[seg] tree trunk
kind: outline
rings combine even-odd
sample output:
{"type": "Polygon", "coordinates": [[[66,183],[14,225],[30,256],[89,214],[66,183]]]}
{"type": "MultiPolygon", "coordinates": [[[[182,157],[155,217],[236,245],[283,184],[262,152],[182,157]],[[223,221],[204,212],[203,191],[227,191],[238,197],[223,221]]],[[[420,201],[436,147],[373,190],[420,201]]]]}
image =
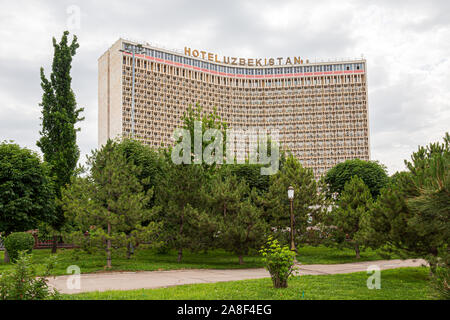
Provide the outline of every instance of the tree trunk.
{"type": "MultiPolygon", "coordinates": [[[[180,223],[180,227],[179,232],[180,240],[181,240],[183,232],[184,220],[184,213],[181,216],[180,223]]],[[[182,252],[183,248],[181,244],[180,245],[178,252],[178,260],[177,258],[178,263],[181,263],[182,259],[182,252]]],[[[184,207],[183,210],[184,211],[184,207]]]]}
{"type": "Polygon", "coordinates": [[[287,280],[281,280],[277,277],[273,277],[275,278],[272,278],[274,287],[277,288],[286,288],[288,287],[287,280]]]}
{"type": "Polygon", "coordinates": [[[432,262],[429,262],[429,266],[430,270],[429,276],[432,277],[435,275],[437,266],[436,263],[432,262]]]}
{"type": "Polygon", "coordinates": [[[111,225],[108,221],[108,231],[107,248],[107,267],[109,270],[112,266],[111,261],[111,241],[110,237],[111,233],[111,225]]]}
{"type": "MultiPolygon", "coordinates": [[[[131,258],[132,250],[132,246],[131,242],[128,242],[127,245],[127,256],[126,254],[127,259],[130,259],[131,258]]],[[[129,240],[129,235],[127,237],[129,240]]]]}
{"type": "Polygon", "coordinates": [[[360,253],[359,244],[355,244],[356,259],[360,259],[360,253]]]}
{"type": "Polygon", "coordinates": [[[7,251],[5,247],[4,249],[4,261],[5,263],[9,263],[10,261],[10,259],[7,251]]]}
{"type": "Polygon", "coordinates": [[[129,259],[131,258],[131,245],[129,242],[127,245],[127,251],[126,258],[129,259]]]}
{"type": "Polygon", "coordinates": [[[243,256],[241,255],[237,256],[239,257],[239,264],[242,265],[244,264],[243,256]]]}
{"type": "Polygon", "coordinates": [[[56,254],[57,252],[58,237],[59,236],[55,235],[53,237],[52,249],[51,252],[52,254],[56,254]]]}
{"type": "Polygon", "coordinates": [[[431,261],[428,261],[430,268],[430,277],[431,277],[436,273],[437,265],[437,260],[438,250],[434,247],[432,247],[430,251],[430,252],[433,257],[432,259],[428,259],[431,261]]]}

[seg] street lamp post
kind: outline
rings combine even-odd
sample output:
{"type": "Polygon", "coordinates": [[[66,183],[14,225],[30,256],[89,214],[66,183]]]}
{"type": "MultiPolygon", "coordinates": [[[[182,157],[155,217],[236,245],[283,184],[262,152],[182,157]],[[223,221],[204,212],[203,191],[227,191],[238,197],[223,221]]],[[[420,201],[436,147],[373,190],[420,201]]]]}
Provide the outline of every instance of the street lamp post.
{"type": "Polygon", "coordinates": [[[292,251],[296,251],[295,243],[294,238],[294,218],[293,207],[294,193],[294,189],[291,185],[288,189],[288,198],[290,201],[290,225],[291,237],[291,241],[290,250],[292,251]]]}

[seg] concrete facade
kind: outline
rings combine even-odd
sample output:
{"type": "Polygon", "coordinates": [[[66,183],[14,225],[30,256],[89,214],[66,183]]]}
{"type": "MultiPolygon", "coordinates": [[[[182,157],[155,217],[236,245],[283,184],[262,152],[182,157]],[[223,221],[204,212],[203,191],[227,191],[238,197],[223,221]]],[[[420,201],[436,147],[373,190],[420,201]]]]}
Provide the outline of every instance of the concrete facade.
{"type": "Polygon", "coordinates": [[[279,130],[281,147],[290,151],[306,166],[313,169],[317,178],[337,163],[354,158],[369,160],[370,156],[366,61],[364,59],[348,61],[311,63],[307,61],[300,64],[289,64],[252,67],[215,62],[126,40],[120,39],[99,58],[99,111],[98,142],[100,147],[109,139],[131,136],[132,66],[132,50],[139,48],[141,54],[136,54],[135,75],[135,96],[134,137],[152,147],[167,147],[173,143],[172,136],[174,129],[182,125],[182,117],[189,105],[200,104],[205,112],[212,112],[215,106],[219,116],[233,128],[239,129],[260,128],[279,130]]]}

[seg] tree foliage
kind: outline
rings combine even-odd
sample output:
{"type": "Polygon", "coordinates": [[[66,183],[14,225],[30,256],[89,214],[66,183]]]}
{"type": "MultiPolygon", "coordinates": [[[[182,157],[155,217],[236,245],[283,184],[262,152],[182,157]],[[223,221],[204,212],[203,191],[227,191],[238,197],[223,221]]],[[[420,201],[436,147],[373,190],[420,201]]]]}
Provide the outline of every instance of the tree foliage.
{"type": "MultiPolygon", "coordinates": [[[[163,173],[163,164],[164,158],[161,152],[153,149],[136,140],[128,139],[124,139],[119,142],[117,146],[123,153],[128,161],[140,168],[137,178],[141,183],[144,191],[147,192],[155,189],[158,183],[162,179],[163,173]]],[[[154,195],[149,202],[150,207],[154,207],[154,195]]]]}
{"type": "Polygon", "coordinates": [[[357,259],[360,259],[360,245],[362,244],[360,239],[361,221],[365,215],[369,214],[369,209],[372,202],[372,197],[369,189],[364,183],[362,179],[355,175],[352,179],[345,184],[344,189],[337,203],[337,207],[331,212],[332,218],[332,226],[335,227],[334,234],[334,240],[338,243],[345,243],[350,244],[354,247],[357,259]]]}
{"type": "MultiPolygon", "coordinates": [[[[52,179],[49,175],[49,169],[47,165],[41,161],[37,154],[25,148],[22,148],[15,144],[3,142],[0,145],[0,232],[2,236],[6,236],[12,232],[21,231],[25,231],[36,228],[40,221],[51,222],[54,217],[54,191],[52,179]]],[[[5,261],[8,261],[8,256],[5,254],[5,261]]]]}
{"type": "Polygon", "coordinates": [[[366,161],[358,159],[348,160],[338,164],[327,172],[324,178],[325,181],[328,185],[329,196],[335,194],[339,197],[344,189],[346,183],[351,180],[355,175],[362,179],[364,183],[369,189],[373,198],[375,198],[380,194],[380,190],[388,184],[389,179],[384,166],[375,161],[366,161]]]}
{"type": "Polygon", "coordinates": [[[250,190],[255,189],[259,195],[263,195],[268,191],[270,183],[270,175],[261,175],[261,168],[264,166],[260,164],[252,164],[246,163],[244,164],[235,164],[227,165],[231,168],[231,172],[240,180],[248,184],[250,190]]]}
{"type": "MultiPolygon", "coordinates": [[[[201,146],[199,150],[203,157],[203,153],[208,146],[214,143],[215,137],[211,137],[211,141],[207,141],[204,138],[206,131],[210,129],[217,129],[222,135],[222,143],[226,138],[227,124],[221,120],[217,113],[215,108],[212,113],[205,113],[202,107],[197,103],[195,107],[189,106],[182,119],[183,121],[183,129],[188,130],[191,139],[190,143],[191,147],[191,159],[194,164],[196,160],[195,154],[197,150],[195,150],[195,136],[196,130],[195,123],[197,122],[201,123],[201,146]]],[[[216,163],[208,164],[204,161],[200,162],[209,174],[213,174],[217,164],[216,163]]],[[[222,145],[222,151],[224,155],[225,147],[226,146],[222,145]]]]}
{"type": "Polygon", "coordinates": [[[207,182],[207,175],[203,166],[194,164],[190,165],[181,164],[179,165],[173,164],[168,156],[165,163],[164,176],[158,185],[156,203],[162,208],[158,219],[163,225],[164,242],[171,248],[175,248],[178,252],[178,261],[181,262],[184,248],[193,250],[204,249],[208,246],[209,232],[215,228],[211,224],[207,214],[204,210],[205,206],[205,193],[204,189],[207,182]]]}
{"type": "Polygon", "coordinates": [[[244,264],[243,257],[249,254],[250,250],[256,250],[260,248],[264,241],[268,230],[268,226],[263,217],[263,210],[257,205],[259,196],[255,188],[251,192],[249,187],[244,181],[237,178],[226,166],[215,178],[212,182],[209,201],[210,205],[211,219],[216,221],[217,227],[216,245],[228,251],[235,253],[239,258],[239,263],[244,264]]]}
{"type": "Polygon", "coordinates": [[[31,254],[33,248],[35,244],[35,240],[33,236],[29,233],[23,232],[16,232],[7,236],[4,242],[5,249],[7,250],[9,257],[12,262],[15,262],[19,256],[19,253],[23,251],[29,254],[31,254]]]}
{"type": "Polygon", "coordinates": [[[107,267],[111,268],[111,255],[113,247],[127,248],[130,254],[131,245],[136,246],[141,242],[150,240],[157,230],[157,226],[154,222],[144,226],[144,222],[151,220],[152,211],[146,207],[152,195],[153,189],[145,191],[138,177],[141,171],[139,167],[128,161],[116,142],[109,140],[101,150],[94,151],[88,159],[89,173],[86,177],[76,177],[68,188],[64,190],[62,203],[68,219],[78,227],[78,233],[83,233],[91,229],[95,230],[90,236],[106,245],[107,261],[107,267]]]}
{"type": "Polygon", "coordinates": [[[267,218],[271,227],[276,228],[278,234],[285,242],[290,234],[285,230],[290,224],[290,202],[287,196],[288,187],[293,186],[295,194],[293,202],[294,220],[294,227],[296,235],[296,242],[305,241],[306,232],[308,227],[312,225],[312,221],[319,215],[322,209],[323,201],[323,196],[314,177],[313,171],[308,168],[304,168],[295,156],[289,155],[286,160],[282,168],[275,175],[271,176],[271,184],[264,203],[267,211],[267,218]]]}
{"type": "Polygon", "coordinates": [[[450,182],[449,175],[450,159],[449,146],[450,138],[447,132],[443,143],[433,143],[426,147],[419,147],[417,152],[412,153],[411,161],[405,161],[408,172],[399,173],[389,186],[382,191],[380,196],[373,206],[372,211],[364,223],[365,239],[372,247],[382,247],[389,252],[395,252],[406,255],[421,257],[429,261],[433,270],[441,261],[448,266],[448,259],[441,258],[448,256],[448,245],[450,241],[450,182]]]}
{"type": "MultiPolygon", "coordinates": [[[[42,101],[40,105],[42,108],[42,129],[40,133],[41,137],[37,144],[43,153],[45,161],[50,164],[51,171],[51,175],[55,177],[56,193],[57,198],[61,199],[61,189],[68,185],[75,171],[80,153],[76,141],[76,134],[79,129],[76,128],[76,123],[84,119],[80,115],[83,109],[77,107],[75,95],[71,87],[72,77],[70,76],[72,60],[79,46],[76,35],[69,45],[68,38],[69,32],[65,31],[59,43],[53,38],[54,55],[52,66],[52,71],[49,79],[46,78],[43,67],[40,71],[41,85],[43,92],[42,101]]],[[[61,208],[57,207],[56,214],[56,218],[51,225],[59,231],[64,223],[64,215],[61,208]]]]}
{"type": "Polygon", "coordinates": [[[295,252],[291,251],[288,246],[281,246],[278,240],[269,237],[266,244],[260,251],[262,255],[265,267],[269,272],[271,276],[272,281],[275,288],[288,288],[288,281],[289,277],[295,273],[295,252]]]}
{"type": "Polygon", "coordinates": [[[55,290],[48,287],[48,278],[56,263],[56,256],[49,257],[45,264],[45,270],[43,274],[38,272],[36,267],[32,260],[32,256],[27,254],[24,252],[20,252],[19,256],[14,265],[14,269],[11,271],[3,273],[0,278],[0,300],[56,300],[60,298],[60,294],[55,290]]]}

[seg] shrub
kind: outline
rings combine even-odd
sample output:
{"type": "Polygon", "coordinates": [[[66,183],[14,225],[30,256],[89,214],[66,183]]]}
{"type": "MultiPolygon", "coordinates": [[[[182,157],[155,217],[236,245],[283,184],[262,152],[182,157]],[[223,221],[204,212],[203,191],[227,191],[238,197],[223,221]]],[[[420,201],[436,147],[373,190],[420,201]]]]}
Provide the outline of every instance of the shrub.
{"type": "Polygon", "coordinates": [[[431,287],[433,291],[433,296],[438,299],[445,300],[450,300],[450,268],[447,266],[443,266],[441,267],[437,267],[431,278],[431,287]]]}
{"type": "Polygon", "coordinates": [[[43,275],[39,276],[36,271],[31,259],[31,255],[27,254],[23,251],[21,251],[15,263],[13,271],[3,273],[0,279],[0,300],[36,300],[59,299],[60,295],[56,290],[49,290],[46,277],[48,277],[56,262],[56,256],[51,257],[47,262],[45,271],[43,275]]]}
{"type": "Polygon", "coordinates": [[[170,247],[168,243],[162,243],[161,245],[156,248],[156,250],[157,254],[162,255],[168,254],[170,251],[170,247]]]}
{"type": "Polygon", "coordinates": [[[6,237],[4,244],[10,259],[13,263],[19,256],[19,251],[26,251],[27,253],[31,253],[35,242],[34,238],[31,234],[23,232],[17,232],[13,233],[6,237]]]}
{"type": "Polygon", "coordinates": [[[278,241],[279,240],[275,240],[271,237],[269,237],[266,246],[260,251],[263,257],[263,261],[267,270],[268,270],[270,274],[275,288],[287,288],[288,284],[288,279],[295,271],[294,262],[295,264],[295,252],[291,251],[287,246],[281,247],[278,241]]]}

